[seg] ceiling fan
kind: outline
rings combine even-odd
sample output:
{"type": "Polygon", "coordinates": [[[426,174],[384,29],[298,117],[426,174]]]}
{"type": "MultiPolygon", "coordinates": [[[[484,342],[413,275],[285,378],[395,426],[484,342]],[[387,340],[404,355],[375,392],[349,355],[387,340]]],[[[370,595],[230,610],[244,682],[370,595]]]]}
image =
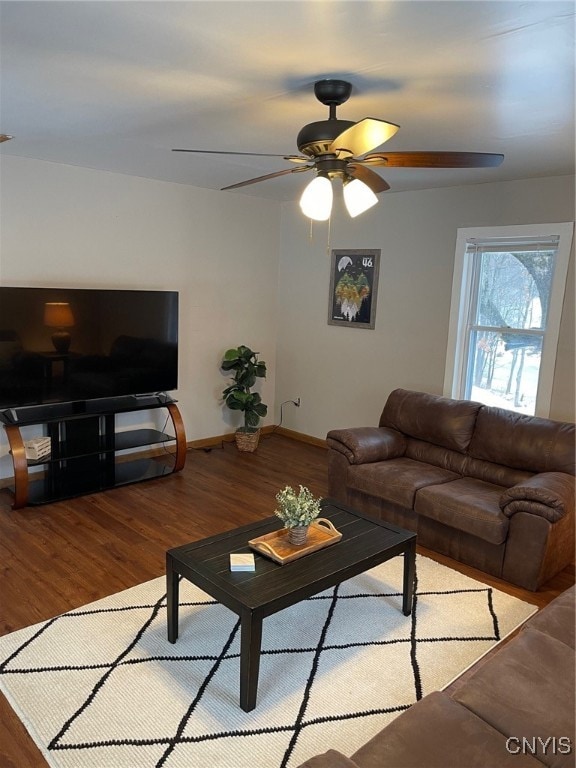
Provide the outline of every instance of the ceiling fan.
{"type": "Polygon", "coordinates": [[[399,126],[383,120],[368,117],[357,122],[337,119],[336,108],[348,100],[353,89],[350,82],[326,78],[315,83],[314,92],[317,99],[329,108],[329,119],[308,124],[300,130],[296,141],[301,155],[286,155],[263,153],[186,149],[172,149],[176,152],[271,157],[281,157],[295,166],[227,186],[222,190],[230,190],[292,173],[314,170],[317,174],[304,190],[300,203],[303,212],[314,220],[327,220],[332,210],[332,179],[339,179],[343,182],[345,204],[352,217],[365,211],[377,202],[377,194],[390,188],[389,184],[372,169],[376,167],[460,168],[471,167],[497,167],[503,160],[503,154],[468,152],[438,152],[416,151],[399,152],[373,151],[397,133],[399,126]]]}

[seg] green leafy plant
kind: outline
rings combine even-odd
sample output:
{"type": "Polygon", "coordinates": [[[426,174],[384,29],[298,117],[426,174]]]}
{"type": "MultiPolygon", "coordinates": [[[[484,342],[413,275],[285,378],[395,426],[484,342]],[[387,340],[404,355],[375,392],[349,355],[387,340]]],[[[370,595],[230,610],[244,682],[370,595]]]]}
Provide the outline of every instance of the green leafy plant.
{"type": "Polygon", "coordinates": [[[283,490],[276,495],[276,500],[278,504],[278,508],[274,513],[283,521],[285,528],[290,528],[309,525],[312,521],[318,517],[321,511],[321,499],[313,496],[309,489],[300,485],[300,490],[298,494],[290,486],[286,486],[283,490]]]}
{"type": "Polygon", "coordinates": [[[238,431],[251,432],[256,431],[261,418],[267,415],[267,405],[262,402],[260,394],[251,390],[255,383],[257,378],[266,378],[266,363],[258,359],[258,354],[245,345],[240,345],[239,347],[228,349],[225,354],[220,368],[225,371],[233,371],[234,375],[231,384],[225,388],[222,394],[226,406],[233,410],[238,410],[244,412],[244,426],[238,431]]]}

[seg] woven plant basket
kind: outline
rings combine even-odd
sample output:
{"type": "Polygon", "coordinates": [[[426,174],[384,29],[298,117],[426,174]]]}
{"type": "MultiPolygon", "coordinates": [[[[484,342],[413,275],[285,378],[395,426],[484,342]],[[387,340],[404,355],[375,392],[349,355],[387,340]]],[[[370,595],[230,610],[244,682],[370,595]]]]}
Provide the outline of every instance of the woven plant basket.
{"type": "Polygon", "coordinates": [[[291,544],[298,546],[302,545],[306,542],[308,534],[308,530],[309,526],[296,526],[288,529],[288,539],[291,544]]]}
{"type": "Polygon", "coordinates": [[[253,432],[248,432],[236,431],[235,435],[235,439],[238,450],[245,452],[254,452],[258,445],[260,434],[260,429],[253,432]]]}

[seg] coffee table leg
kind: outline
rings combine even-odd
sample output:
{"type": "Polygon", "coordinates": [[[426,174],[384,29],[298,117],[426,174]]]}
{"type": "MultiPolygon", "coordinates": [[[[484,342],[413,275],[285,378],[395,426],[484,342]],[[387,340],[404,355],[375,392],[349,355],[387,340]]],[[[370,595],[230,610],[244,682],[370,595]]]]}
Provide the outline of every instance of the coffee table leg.
{"type": "Polygon", "coordinates": [[[403,612],[408,617],[411,613],[413,600],[415,573],[416,547],[416,540],[414,539],[409,543],[407,548],[404,553],[404,572],[403,595],[403,612]]]}
{"type": "Polygon", "coordinates": [[[262,618],[258,617],[251,611],[244,611],[241,615],[241,653],[240,676],[240,705],[243,710],[248,712],[254,709],[256,705],[260,658],[262,630],[262,618]]]}
{"type": "Polygon", "coordinates": [[[166,571],[167,605],[167,630],[169,643],[175,643],[178,637],[178,623],[179,601],[179,579],[178,574],[174,572],[171,561],[167,558],[166,571]]]}

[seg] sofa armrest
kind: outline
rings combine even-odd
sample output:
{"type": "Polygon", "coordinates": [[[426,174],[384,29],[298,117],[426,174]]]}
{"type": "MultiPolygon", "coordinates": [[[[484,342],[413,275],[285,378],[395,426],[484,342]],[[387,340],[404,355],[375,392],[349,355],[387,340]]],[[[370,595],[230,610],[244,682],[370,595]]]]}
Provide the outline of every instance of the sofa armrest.
{"type": "Polygon", "coordinates": [[[342,453],[347,458],[350,464],[360,464],[376,462],[394,458],[404,455],[406,449],[407,441],[403,434],[393,429],[378,427],[359,427],[355,428],[332,430],[327,435],[327,447],[342,453]]]}
{"type": "Polygon", "coordinates": [[[326,752],[309,759],[299,766],[299,768],[358,768],[357,764],[336,750],[331,749],[326,752]]]}
{"type": "Polygon", "coordinates": [[[528,512],[545,518],[550,522],[556,522],[573,509],[575,500],[575,477],[561,472],[547,472],[538,474],[506,490],[500,498],[500,506],[504,514],[509,517],[519,512],[528,512]]]}

